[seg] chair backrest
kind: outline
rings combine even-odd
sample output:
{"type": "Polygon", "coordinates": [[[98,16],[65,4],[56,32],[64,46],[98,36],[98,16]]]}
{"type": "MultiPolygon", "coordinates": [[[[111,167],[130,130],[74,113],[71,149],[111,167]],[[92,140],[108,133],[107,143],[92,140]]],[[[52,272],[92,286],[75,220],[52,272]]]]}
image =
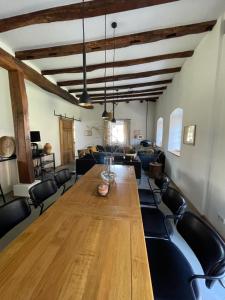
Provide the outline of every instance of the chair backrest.
{"type": "Polygon", "coordinates": [[[29,190],[30,197],[35,207],[39,206],[41,203],[51,196],[56,193],[58,189],[55,181],[51,179],[49,179],[44,181],[43,181],[31,187],[29,190]]]}
{"type": "Polygon", "coordinates": [[[76,174],[79,175],[83,175],[96,164],[96,161],[93,159],[76,159],[76,174]]]}
{"type": "Polygon", "coordinates": [[[182,216],[185,211],[187,207],[186,202],[183,196],[176,190],[174,188],[168,187],[166,191],[162,195],[162,200],[167,207],[171,210],[174,215],[178,217],[182,216]]]}
{"type": "Polygon", "coordinates": [[[29,216],[31,213],[31,209],[28,203],[27,203],[26,199],[16,199],[18,200],[11,201],[0,207],[0,238],[2,237],[9,231],[19,223],[29,216]]]}
{"type": "Polygon", "coordinates": [[[157,178],[156,177],[154,181],[156,185],[161,191],[163,194],[166,191],[169,185],[170,181],[169,177],[164,174],[163,175],[157,178]]]}
{"type": "MultiPolygon", "coordinates": [[[[180,219],[177,225],[177,230],[188,244],[195,254],[201,264],[204,271],[205,275],[210,276],[218,276],[224,274],[225,276],[225,244],[222,239],[219,235],[214,229],[201,219],[192,213],[190,212],[186,212],[181,220],[180,219]]],[[[215,282],[215,280],[206,280],[206,286],[210,289],[215,282]]]]}
{"type": "Polygon", "coordinates": [[[55,173],[55,180],[58,187],[59,188],[72,178],[72,176],[69,170],[70,169],[63,169],[55,173]]]}

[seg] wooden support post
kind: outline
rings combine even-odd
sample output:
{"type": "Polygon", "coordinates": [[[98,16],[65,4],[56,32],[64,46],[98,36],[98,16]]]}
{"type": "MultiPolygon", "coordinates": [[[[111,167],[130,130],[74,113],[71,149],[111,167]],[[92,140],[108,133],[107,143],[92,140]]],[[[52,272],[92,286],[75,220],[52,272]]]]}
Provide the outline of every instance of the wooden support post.
{"type": "Polygon", "coordinates": [[[30,133],[28,111],[28,101],[26,91],[24,76],[22,72],[16,70],[14,71],[9,71],[9,79],[11,99],[12,109],[13,115],[16,144],[17,159],[19,175],[20,183],[30,183],[34,182],[34,169],[33,165],[31,148],[30,139],[30,133]]]}

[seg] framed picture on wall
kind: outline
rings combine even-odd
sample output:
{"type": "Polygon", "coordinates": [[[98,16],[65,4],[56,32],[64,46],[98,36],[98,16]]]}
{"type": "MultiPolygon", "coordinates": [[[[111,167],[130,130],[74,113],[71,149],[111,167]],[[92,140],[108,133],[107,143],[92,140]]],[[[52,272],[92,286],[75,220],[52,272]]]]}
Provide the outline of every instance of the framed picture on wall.
{"type": "Polygon", "coordinates": [[[184,127],[183,142],[185,144],[191,145],[195,145],[196,131],[196,125],[189,125],[184,127]]]}

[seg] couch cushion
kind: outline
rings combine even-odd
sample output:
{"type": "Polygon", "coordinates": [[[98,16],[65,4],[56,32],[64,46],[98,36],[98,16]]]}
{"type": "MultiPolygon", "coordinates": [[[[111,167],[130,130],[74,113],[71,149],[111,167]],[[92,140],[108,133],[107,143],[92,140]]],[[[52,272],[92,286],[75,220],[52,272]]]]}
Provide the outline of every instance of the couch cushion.
{"type": "Polygon", "coordinates": [[[189,280],[194,273],[189,263],[186,259],[182,252],[176,247],[176,245],[169,241],[160,239],[146,239],[146,243],[151,274],[152,284],[153,284],[154,300],[190,300],[199,299],[199,293],[198,288],[195,282],[193,284],[196,296],[196,299],[194,296],[190,285],[189,280]]]}

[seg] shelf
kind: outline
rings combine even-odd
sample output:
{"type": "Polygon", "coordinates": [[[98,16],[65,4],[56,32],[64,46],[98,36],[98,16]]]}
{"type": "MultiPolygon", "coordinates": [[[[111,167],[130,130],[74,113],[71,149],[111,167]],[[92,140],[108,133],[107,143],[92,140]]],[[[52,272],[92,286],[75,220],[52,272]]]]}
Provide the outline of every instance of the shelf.
{"type": "Polygon", "coordinates": [[[14,155],[10,157],[5,158],[7,157],[1,157],[0,155],[0,162],[3,162],[16,159],[16,155],[14,155]]]}

